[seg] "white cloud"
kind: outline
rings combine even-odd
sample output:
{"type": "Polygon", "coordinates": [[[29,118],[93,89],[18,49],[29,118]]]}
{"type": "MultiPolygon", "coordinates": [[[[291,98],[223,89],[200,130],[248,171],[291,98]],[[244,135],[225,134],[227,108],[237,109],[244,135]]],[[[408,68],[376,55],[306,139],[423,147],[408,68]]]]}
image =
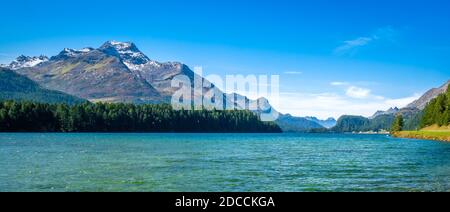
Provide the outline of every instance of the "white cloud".
{"type": "Polygon", "coordinates": [[[297,75],[303,74],[303,72],[297,71],[287,71],[285,72],[284,73],[284,74],[297,75]]]}
{"type": "Polygon", "coordinates": [[[334,81],[336,82],[331,82],[330,85],[335,86],[342,86],[350,84],[347,82],[334,81]]]}
{"type": "Polygon", "coordinates": [[[352,98],[363,99],[369,97],[371,93],[371,91],[370,89],[362,88],[354,86],[352,86],[348,88],[346,92],[346,95],[352,98]]]}

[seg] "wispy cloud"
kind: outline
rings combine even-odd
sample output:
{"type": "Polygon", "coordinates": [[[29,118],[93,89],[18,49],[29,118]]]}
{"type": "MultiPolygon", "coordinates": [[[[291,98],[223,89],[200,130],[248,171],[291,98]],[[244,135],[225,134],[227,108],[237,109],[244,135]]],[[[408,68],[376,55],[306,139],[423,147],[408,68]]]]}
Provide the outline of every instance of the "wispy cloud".
{"type": "Polygon", "coordinates": [[[389,26],[389,27],[378,28],[372,35],[368,36],[362,36],[355,39],[343,41],[341,45],[334,49],[334,54],[339,55],[349,54],[355,53],[358,49],[380,40],[386,40],[391,41],[391,42],[395,40],[395,35],[397,34],[395,29],[389,26]]]}
{"type": "Polygon", "coordinates": [[[303,72],[297,71],[288,71],[284,72],[284,74],[293,75],[299,75],[303,74],[303,72]]]}
{"type": "Polygon", "coordinates": [[[336,48],[334,51],[335,54],[342,54],[355,49],[359,47],[365,46],[367,45],[375,39],[372,37],[360,37],[353,40],[344,41],[342,45],[336,48]]]}
{"type": "Polygon", "coordinates": [[[349,85],[349,83],[348,82],[334,81],[336,82],[331,82],[330,85],[335,86],[342,86],[349,85]]]}
{"type": "Polygon", "coordinates": [[[347,89],[346,94],[347,96],[352,98],[361,99],[367,98],[371,95],[371,91],[370,89],[362,88],[354,86],[351,86],[347,89]]]}

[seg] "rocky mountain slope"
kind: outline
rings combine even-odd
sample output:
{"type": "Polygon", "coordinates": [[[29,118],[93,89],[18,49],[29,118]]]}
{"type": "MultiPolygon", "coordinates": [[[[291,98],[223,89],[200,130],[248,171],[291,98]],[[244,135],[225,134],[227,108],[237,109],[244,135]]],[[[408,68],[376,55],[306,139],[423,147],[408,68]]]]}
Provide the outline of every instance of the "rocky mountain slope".
{"type": "MultiPolygon", "coordinates": [[[[172,88],[171,83],[173,78],[180,75],[187,76],[192,83],[197,75],[186,65],[178,62],[171,62],[161,63],[150,59],[136,47],[135,43],[110,41],[105,43],[97,49],[88,47],[78,50],[66,48],[57,55],[50,58],[38,57],[43,59],[36,63],[36,57],[28,57],[22,56],[7,66],[12,68],[19,73],[24,75],[37,82],[41,85],[47,88],[64,92],[87,99],[93,102],[121,102],[144,103],[153,103],[170,102],[171,97],[178,88],[172,88]]],[[[226,96],[223,92],[216,88],[213,84],[211,89],[204,89],[203,94],[213,89],[215,94],[222,96],[226,96]]],[[[199,92],[195,92],[196,90],[192,89],[193,97],[200,96],[199,92]]],[[[198,76],[203,82],[208,81],[198,76]]]]}
{"type": "Polygon", "coordinates": [[[9,69],[4,68],[0,68],[0,100],[4,100],[35,101],[49,103],[63,103],[72,104],[85,102],[86,100],[81,99],[61,92],[45,89],[40,86],[35,82],[31,80],[24,76],[20,75],[9,69]]]}
{"type": "Polygon", "coordinates": [[[421,110],[423,110],[430,101],[435,98],[439,95],[445,93],[447,89],[450,84],[450,79],[449,81],[440,87],[438,88],[434,88],[428,91],[422,96],[417,100],[408,105],[407,108],[417,108],[421,110]]]}
{"type": "Polygon", "coordinates": [[[17,72],[30,78],[46,88],[63,92],[83,98],[94,102],[98,101],[111,102],[131,102],[136,103],[155,102],[162,101],[162,98],[157,90],[146,81],[131,72],[120,57],[101,48],[99,49],[85,48],[81,50],[65,49],[56,56],[52,57],[47,61],[37,64],[33,66],[16,69],[17,72]]]}
{"type": "Polygon", "coordinates": [[[381,110],[376,112],[373,116],[370,117],[370,119],[373,119],[379,116],[384,115],[393,115],[397,114],[400,110],[399,108],[395,107],[396,108],[391,108],[386,111],[381,111],[381,110]]]}

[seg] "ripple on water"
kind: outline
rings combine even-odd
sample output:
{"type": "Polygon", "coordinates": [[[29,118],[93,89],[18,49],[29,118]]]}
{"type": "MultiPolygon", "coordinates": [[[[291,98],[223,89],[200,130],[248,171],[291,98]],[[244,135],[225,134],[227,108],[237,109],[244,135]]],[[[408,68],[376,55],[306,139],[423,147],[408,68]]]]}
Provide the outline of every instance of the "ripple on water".
{"type": "Polygon", "coordinates": [[[392,138],[376,135],[304,134],[0,134],[0,191],[450,191],[450,144],[446,143],[392,138]]]}

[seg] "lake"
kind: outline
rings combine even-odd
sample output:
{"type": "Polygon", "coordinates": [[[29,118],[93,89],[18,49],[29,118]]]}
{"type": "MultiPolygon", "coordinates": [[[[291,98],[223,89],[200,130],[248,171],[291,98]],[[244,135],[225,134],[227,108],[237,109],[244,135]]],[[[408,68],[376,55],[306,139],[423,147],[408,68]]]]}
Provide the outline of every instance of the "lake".
{"type": "Polygon", "coordinates": [[[0,191],[450,191],[450,143],[392,138],[385,135],[317,134],[50,134],[28,133],[2,133],[0,137],[0,191]]]}

